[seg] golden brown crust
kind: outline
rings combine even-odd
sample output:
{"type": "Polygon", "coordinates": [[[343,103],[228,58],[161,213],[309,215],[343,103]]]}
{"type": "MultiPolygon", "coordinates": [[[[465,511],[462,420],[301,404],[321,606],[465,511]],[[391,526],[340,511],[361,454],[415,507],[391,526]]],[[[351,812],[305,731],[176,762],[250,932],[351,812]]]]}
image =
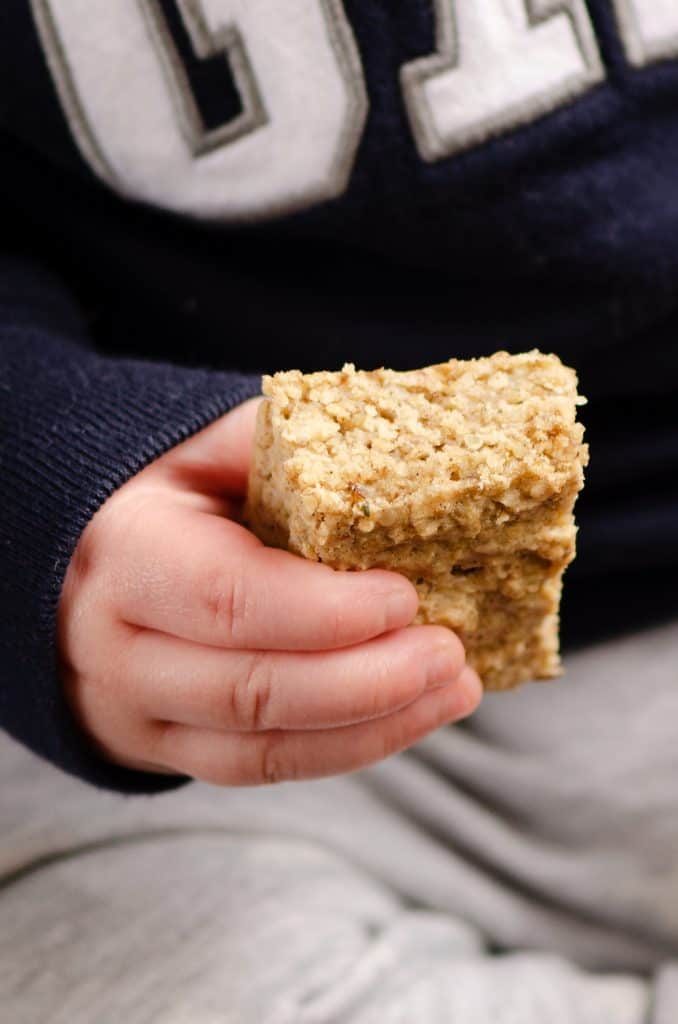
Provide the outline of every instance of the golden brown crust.
{"type": "Polygon", "coordinates": [[[418,621],[443,623],[460,632],[469,656],[488,688],[501,689],[529,678],[547,678],[559,674],[557,619],[561,575],[575,554],[574,500],[582,485],[587,453],[581,425],[576,422],[577,378],[554,356],[535,351],[515,356],[502,352],[485,359],[450,362],[411,372],[344,370],[303,375],[296,370],[265,378],[250,485],[247,519],[262,540],[342,569],[360,569],[376,565],[398,570],[412,580],[421,595],[418,621]]]}

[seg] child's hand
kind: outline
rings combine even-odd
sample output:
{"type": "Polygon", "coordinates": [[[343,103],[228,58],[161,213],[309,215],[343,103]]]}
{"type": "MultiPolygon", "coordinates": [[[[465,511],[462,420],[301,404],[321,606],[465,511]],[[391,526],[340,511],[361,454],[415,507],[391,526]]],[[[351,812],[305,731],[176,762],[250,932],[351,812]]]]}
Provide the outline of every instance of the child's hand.
{"type": "Polygon", "coordinates": [[[245,493],[257,400],[240,407],[163,456],[114,493],[85,529],[67,573],[59,611],[59,641],[68,696],[81,723],[107,757],[133,768],[181,773],[219,784],[242,785],[322,776],[355,770],[407,746],[442,724],[466,716],[479,703],[481,688],[477,676],[465,666],[462,645],[447,629],[430,626],[408,627],[418,607],[414,588],[399,575],[376,570],[358,573],[340,572],[267,547],[231,518],[245,493]]]}

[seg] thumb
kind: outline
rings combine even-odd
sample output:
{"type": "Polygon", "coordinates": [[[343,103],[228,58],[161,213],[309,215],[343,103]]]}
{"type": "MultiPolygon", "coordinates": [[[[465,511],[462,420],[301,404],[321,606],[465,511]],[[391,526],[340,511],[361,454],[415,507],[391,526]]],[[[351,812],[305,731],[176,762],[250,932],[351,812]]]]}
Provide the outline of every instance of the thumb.
{"type": "Polygon", "coordinates": [[[159,460],[165,470],[170,472],[174,479],[202,492],[237,498],[243,497],[246,491],[255,433],[257,412],[262,399],[258,396],[236,407],[187,440],[178,445],[159,460]]]}

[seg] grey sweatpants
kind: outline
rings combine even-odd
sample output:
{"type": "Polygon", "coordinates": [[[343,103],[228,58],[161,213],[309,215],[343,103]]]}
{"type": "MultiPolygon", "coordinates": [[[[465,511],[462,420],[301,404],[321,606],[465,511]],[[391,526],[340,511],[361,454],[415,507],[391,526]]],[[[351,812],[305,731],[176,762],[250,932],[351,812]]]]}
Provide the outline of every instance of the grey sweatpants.
{"type": "Polygon", "coordinates": [[[95,792],[49,768],[8,740],[0,742],[0,1020],[9,1024],[509,1024],[673,1024],[678,1021],[678,882],[678,627],[657,630],[572,657],[564,681],[525,687],[516,694],[489,696],[468,725],[441,730],[412,751],[352,777],[256,790],[222,791],[201,784],[155,798],[126,798],[95,792]]]}

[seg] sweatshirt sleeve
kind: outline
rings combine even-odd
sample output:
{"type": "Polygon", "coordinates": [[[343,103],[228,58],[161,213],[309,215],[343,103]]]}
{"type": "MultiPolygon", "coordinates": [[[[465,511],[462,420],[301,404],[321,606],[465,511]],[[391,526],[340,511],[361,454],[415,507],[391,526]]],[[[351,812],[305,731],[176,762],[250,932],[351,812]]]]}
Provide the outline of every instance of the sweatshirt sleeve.
{"type": "Polygon", "coordinates": [[[83,528],[109,495],[152,460],[260,390],[258,377],[101,356],[89,342],[85,320],[69,291],[46,270],[22,259],[0,255],[0,726],[31,749],[68,772],[98,786],[129,793],[158,791],[178,785],[177,778],[134,772],[111,764],[94,752],[70,713],[59,684],[56,644],[56,610],[65,572],[83,528]]]}

